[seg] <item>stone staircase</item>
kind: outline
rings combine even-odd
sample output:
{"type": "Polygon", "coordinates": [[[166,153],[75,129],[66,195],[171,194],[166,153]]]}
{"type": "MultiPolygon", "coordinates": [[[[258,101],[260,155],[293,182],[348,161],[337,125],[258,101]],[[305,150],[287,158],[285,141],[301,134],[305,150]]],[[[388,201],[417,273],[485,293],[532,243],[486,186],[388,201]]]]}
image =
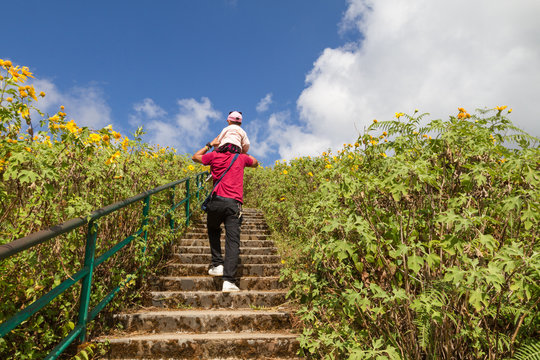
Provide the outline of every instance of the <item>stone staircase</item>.
{"type": "MultiPolygon", "coordinates": [[[[222,279],[207,274],[211,258],[206,229],[205,218],[189,229],[173,247],[173,255],[168,265],[167,276],[155,277],[148,297],[148,310],[116,315],[115,320],[123,324],[123,332],[114,336],[104,337],[100,341],[109,340],[110,346],[109,359],[297,359],[298,345],[297,336],[292,328],[293,309],[285,303],[286,285],[279,282],[280,259],[272,241],[268,240],[268,230],[262,213],[254,209],[244,209],[244,217],[241,231],[240,264],[238,270],[240,292],[221,293],[222,279]]],[[[224,249],[225,235],[223,230],[222,239],[222,249],[224,249]]]]}

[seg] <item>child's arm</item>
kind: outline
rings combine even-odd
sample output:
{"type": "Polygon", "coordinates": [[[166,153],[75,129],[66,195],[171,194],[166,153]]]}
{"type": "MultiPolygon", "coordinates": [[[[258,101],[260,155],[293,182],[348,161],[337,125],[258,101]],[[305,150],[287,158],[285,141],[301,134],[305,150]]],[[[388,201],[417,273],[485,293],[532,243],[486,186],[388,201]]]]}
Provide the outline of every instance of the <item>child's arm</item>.
{"type": "Polygon", "coordinates": [[[245,154],[247,153],[250,147],[250,145],[248,144],[246,144],[242,146],[242,153],[245,154]]]}

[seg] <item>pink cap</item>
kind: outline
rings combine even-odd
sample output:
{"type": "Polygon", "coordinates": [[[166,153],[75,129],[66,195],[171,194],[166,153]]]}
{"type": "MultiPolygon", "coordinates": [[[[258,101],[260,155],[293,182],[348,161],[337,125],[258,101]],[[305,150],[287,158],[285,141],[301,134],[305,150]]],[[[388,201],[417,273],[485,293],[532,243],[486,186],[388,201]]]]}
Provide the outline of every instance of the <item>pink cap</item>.
{"type": "Polygon", "coordinates": [[[241,124],[242,120],[242,113],[237,111],[233,111],[229,113],[227,120],[229,121],[240,122],[241,124]]]}

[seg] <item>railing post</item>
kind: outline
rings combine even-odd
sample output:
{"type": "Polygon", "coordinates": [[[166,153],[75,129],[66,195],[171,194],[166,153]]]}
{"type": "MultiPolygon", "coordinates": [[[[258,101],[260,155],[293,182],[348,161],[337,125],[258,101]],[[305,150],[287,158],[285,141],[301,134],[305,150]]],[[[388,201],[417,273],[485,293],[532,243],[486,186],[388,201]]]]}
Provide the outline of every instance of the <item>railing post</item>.
{"type": "Polygon", "coordinates": [[[198,174],[196,177],[196,198],[198,203],[200,199],[200,195],[201,179],[202,178],[201,174],[198,174]]]}
{"type": "Polygon", "coordinates": [[[95,253],[98,225],[92,221],[88,225],[87,239],[86,242],[84,264],[84,268],[89,270],[82,280],[78,324],[83,326],[83,329],[79,337],[81,343],[85,341],[86,337],[86,326],[88,319],[88,311],[91,292],[95,253]]]}
{"type": "Polygon", "coordinates": [[[187,178],[186,183],[186,200],[185,204],[186,222],[186,227],[190,226],[189,225],[190,215],[190,190],[189,192],[190,183],[189,178],[187,178]]]}
{"type": "Polygon", "coordinates": [[[143,217],[142,225],[144,230],[143,231],[144,244],[143,251],[143,255],[146,251],[148,234],[148,230],[147,228],[149,220],[150,199],[150,195],[149,195],[144,198],[143,217]]]}
{"type": "MultiPolygon", "coordinates": [[[[176,186],[173,186],[171,189],[172,192],[171,197],[171,209],[174,207],[175,203],[175,190],[176,186]]],[[[174,231],[174,227],[175,223],[174,219],[173,214],[170,214],[169,217],[169,223],[171,231],[174,231]]]]}

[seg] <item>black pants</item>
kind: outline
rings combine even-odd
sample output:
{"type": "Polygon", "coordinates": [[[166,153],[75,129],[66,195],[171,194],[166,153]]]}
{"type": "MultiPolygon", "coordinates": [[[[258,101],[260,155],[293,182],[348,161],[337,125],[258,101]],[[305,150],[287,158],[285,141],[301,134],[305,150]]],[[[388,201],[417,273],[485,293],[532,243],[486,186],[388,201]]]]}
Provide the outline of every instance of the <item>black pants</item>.
{"type": "Polygon", "coordinates": [[[231,282],[235,282],[239,260],[240,250],[240,229],[242,221],[241,212],[241,203],[233,199],[216,196],[211,203],[207,215],[207,226],[212,258],[212,266],[224,265],[223,280],[231,282]],[[220,238],[222,231],[220,225],[224,223],[226,232],[225,245],[225,260],[222,255],[220,238]]]}

